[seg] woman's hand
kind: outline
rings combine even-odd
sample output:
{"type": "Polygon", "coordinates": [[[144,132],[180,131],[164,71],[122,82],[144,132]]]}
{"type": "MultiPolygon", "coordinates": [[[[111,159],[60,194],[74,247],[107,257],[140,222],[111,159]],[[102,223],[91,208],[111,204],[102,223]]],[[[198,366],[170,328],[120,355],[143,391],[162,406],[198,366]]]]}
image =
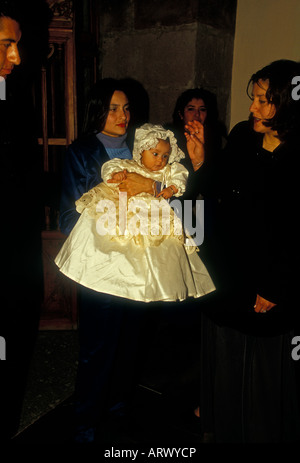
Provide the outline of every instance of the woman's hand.
{"type": "Polygon", "coordinates": [[[107,181],[107,183],[116,183],[121,182],[127,178],[128,171],[125,169],[122,171],[113,173],[110,180],[109,178],[107,181]]]}
{"type": "Polygon", "coordinates": [[[257,294],[256,301],[254,307],[255,312],[260,313],[265,313],[273,308],[276,304],[269,301],[265,299],[258,295],[257,294]]]}
{"type": "Polygon", "coordinates": [[[154,181],[150,178],[143,177],[142,175],[136,173],[132,173],[128,172],[126,178],[119,185],[119,190],[127,193],[128,197],[134,196],[143,192],[151,194],[155,194],[155,191],[153,187],[154,181]]]}
{"type": "Polygon", "coordinates": [[[186,132],[185,130],[185,134],[187,141],[187,148],[194,170],[195,171],[199,169],[203,163],[205,159],[204,138],[204,128],[202,124],[198,121],[188,122],[185,126],[186,132]]]}

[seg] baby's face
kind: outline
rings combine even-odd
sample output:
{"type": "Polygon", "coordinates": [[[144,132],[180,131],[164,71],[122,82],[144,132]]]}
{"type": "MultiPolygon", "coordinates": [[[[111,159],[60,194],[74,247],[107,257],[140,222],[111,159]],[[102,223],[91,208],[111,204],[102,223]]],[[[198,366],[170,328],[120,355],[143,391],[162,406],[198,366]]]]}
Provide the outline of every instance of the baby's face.
{"type": "Polygon", "coordinates": [[[168,162],[171,150],[170,143],[164,140],[160,140],[154,149],[152,148],[148,150],[144,150],[141,155],[142,164],[150,171],[158,171],[165,167],[168,162]]]}

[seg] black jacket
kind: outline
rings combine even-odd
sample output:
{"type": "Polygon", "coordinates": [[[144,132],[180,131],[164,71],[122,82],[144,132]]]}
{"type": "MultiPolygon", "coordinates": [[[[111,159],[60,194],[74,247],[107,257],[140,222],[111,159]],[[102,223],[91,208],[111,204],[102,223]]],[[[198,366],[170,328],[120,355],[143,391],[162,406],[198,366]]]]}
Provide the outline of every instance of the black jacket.
{"type": "Polygon", "coordinates": [[[204,165],[191,178],[189,194],[194,195],[197,191],[202,193],[207,200],[213,198],[219,203],[214,221],[215,227],[212,236],[208,237],[204,247],[209,266],[218,288],[222,294],[221,300],[226,301],[226,308],[220,318],[225,323],[241,323],[247,329],[254,326],[264,333],[279,331],[292,323],[291,321],[297,310],[296,277],[295,268],[298,252],[296,232],[297,207],[296,200],[296,166],[300,153],[299,145],[294,138],[282,144],[272,153],[262,149],[263,136],[254,132],[248,122],[241,122],[232,130],[226,147],[213,165],[204,165]],[[255,314],[253,307],[257,294],[278,305],[266,314],[255,314]]]}

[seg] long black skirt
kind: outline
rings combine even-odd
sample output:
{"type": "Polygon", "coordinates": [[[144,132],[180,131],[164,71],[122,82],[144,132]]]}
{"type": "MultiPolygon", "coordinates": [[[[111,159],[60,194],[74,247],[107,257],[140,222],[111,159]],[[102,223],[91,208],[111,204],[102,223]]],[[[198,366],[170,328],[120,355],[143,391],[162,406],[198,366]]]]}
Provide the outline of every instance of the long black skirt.
{"type": "Polygon", "coordinates": [[[289,332],[279,335],[267,337],[247,334],[237,329],[226,326],[221,326],[204,314],[202,318],[201,387],[201,397],[200,412],[203,432],[213,433],[215,443],[259,443],[300,442],[299,409],[299,403],[295,369],[297,362],[291,358],[293,332],[289,332]]]}

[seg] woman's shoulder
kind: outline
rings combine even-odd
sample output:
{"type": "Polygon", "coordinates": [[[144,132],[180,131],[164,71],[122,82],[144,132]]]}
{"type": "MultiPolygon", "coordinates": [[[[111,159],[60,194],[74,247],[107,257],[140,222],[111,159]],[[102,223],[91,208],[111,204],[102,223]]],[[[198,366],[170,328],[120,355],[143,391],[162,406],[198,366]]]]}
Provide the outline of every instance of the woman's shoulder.
{"type": "Polygon", "coordinates": [[[242,135],[247,135],[245,134],[251,135],[253,131],[249,120],[244,120],[234,125],[229,134],[229,138],[230,137],[242,135]]]}
{"type": "Polygon", "coordinates": [[[103,145],[100,141],[96,136],[97,135],[92,135],[88,136],[83,136],[78,138],[73,141],[69,147],[71,150],[76,151],[81,151],[89,150],[87,151],[94,150],[105,149],[103,145]]]}
{"type": "Polygon", "coordinates": [[[71,162],[79,162],[85,165],[100,165],[109,160],[109,157],[104,146],[98,139],[96,135],[87,137],[81,137],[73,141],[67,150],[67,159],[71,162]]]}
{"type": "Polygon", "coordinates": [[[253,130],[252,124],[250,120],[246,120],[238,123],[232,128],[227,139],[225,150],[228,148],[232,148],[237,147],[239,150],[242,145],[244,150],[251,152],[258,147],[262,145],[262,140],[263,134],[257,133],[253,130]]]}

